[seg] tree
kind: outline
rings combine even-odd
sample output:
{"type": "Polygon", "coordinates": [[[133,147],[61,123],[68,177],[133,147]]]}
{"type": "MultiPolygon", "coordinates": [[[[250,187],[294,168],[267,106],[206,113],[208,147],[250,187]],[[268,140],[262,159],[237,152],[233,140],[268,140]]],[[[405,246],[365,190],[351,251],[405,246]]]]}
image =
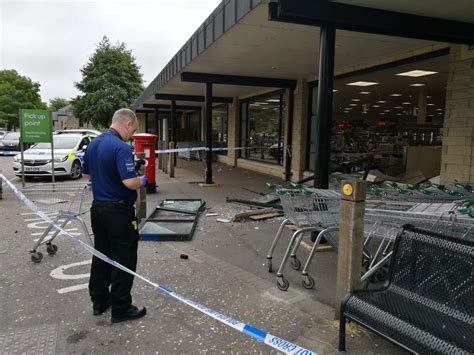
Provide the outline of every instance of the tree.
{"type": "Polygon", "coordinates": [[[66,99],[58,97],[55,97],[49,101],[48,109],[53,112],[57,112],[60,109],[70,104],[70,101],[66,99]]]}
{"type": "Polygon", "coordinates": [[[108,38],[105,35],[86,65],[81,69],[82,77],[82,81],[75,83],[75,87],[83,93],[75,98],[72,103],[74,115],[82,122],[90,122],[97,127],[109,127],[113,113],[118,109],[130,106],[143,90],[143,79],[138,66],[135,62],[135,59],[124,43],[111,44],[108,38]]]}
{"type": "Polygon", "coordinates": [[[6,124],[8,129],[10,129],[14,126],[19,126],[19,109],[47,109],[46,104],[42,102],[39,94],[40,88],[40,83],[34,82],[28,77],[19,75],[17,71],[13,70],[0,70],[0,124],[4,125],[6,124]]]}

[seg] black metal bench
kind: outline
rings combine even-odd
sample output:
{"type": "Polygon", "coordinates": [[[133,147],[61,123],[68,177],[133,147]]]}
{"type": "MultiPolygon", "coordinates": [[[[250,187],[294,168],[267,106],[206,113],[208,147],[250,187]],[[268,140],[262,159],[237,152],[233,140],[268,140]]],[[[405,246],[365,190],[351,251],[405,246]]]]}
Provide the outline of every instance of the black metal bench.
{"type": "Polygon", "coordinates": [[[356,290],[348,294],[341,303],[340,320],[339,351],[345,351],[345,331],[346,319],[350,319],[411,352],[425,354],[474,354],[474,241],[462,240],[419,229],[405,224],[397,237],[391,262],[389,280],[384,288],[376,290],[356,290]]]}

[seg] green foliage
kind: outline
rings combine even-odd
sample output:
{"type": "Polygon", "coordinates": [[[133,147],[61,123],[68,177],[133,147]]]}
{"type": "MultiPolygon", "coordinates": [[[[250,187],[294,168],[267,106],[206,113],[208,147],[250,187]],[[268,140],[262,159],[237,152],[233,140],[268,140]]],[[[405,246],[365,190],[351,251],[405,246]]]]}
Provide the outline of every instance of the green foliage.
{"type": "Polygon", "coordinates": [[[48,109],[53,112],[55,112],[64,107],[70,104],[70,101],[66,99],[58,97],[55,97],[49,101],[48,109]]]}
{"type": "Polygon", "coordinates": [[[7,125],[8,130],[15,126],[19,127],[19,109],[47,109],[47,106],[41,100],[39,92],[40,90],[40,84],[31,80],[30,78],[20,75],[14,70],[0,70],[0,125],[7,125]]]}
{"type": "Polygon", "coordinates": [[[82,80],[74,86],[84,94],[73,99],[73,111],[75,116],[82,122],[90,122],[96,127],[108,127],[111,121],[112,116],[115,111],[120,108],[129,107],[140,94],[143,90],[143,82],[141,74],[133,56],[124,43],[111,44],[108,38],[105,35],[86,65],[81,70],[82,76],[82,80]]]}

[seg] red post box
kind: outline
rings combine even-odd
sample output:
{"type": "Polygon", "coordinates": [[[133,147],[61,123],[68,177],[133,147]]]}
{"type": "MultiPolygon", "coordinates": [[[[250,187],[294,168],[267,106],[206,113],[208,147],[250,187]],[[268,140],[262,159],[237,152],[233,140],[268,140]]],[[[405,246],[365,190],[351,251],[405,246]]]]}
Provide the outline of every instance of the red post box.
{"type": "Polygon", "coordinates": [[[134,141],[135,152],[141,152],[145,153],[145,158],[147,162],[145,169],[145,174],[147,178],[148,182],[146,189],[147,193],[156,193],[156,189],[155,158],[155,149],[156,141],[158,136],[153,134],[144,133],[141,133],[133,135],[134,141]]]}

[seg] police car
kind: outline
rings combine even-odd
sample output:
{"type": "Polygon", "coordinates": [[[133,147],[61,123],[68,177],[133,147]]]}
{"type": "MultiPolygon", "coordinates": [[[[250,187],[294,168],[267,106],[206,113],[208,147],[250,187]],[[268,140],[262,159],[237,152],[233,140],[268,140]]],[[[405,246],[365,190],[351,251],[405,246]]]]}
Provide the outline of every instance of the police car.
{"type": "MultiPolygon", "coordinates": [[[[78,133],[76,134],[62,134],[53,136],[54,150],[54,166],[55,176],[68,176],[72,179],[79,179],[82,175],[82,162],[85,151],[95,135],[78,133]]],[[[51,147],[51,143],[37,143],[24,152],[24,170],[25,176],[31,177],[52,176],[51,147]]],[[[21,154],[17,154],[13,160],[13,171],[16,176],[21,176],[21,154]]]]}

